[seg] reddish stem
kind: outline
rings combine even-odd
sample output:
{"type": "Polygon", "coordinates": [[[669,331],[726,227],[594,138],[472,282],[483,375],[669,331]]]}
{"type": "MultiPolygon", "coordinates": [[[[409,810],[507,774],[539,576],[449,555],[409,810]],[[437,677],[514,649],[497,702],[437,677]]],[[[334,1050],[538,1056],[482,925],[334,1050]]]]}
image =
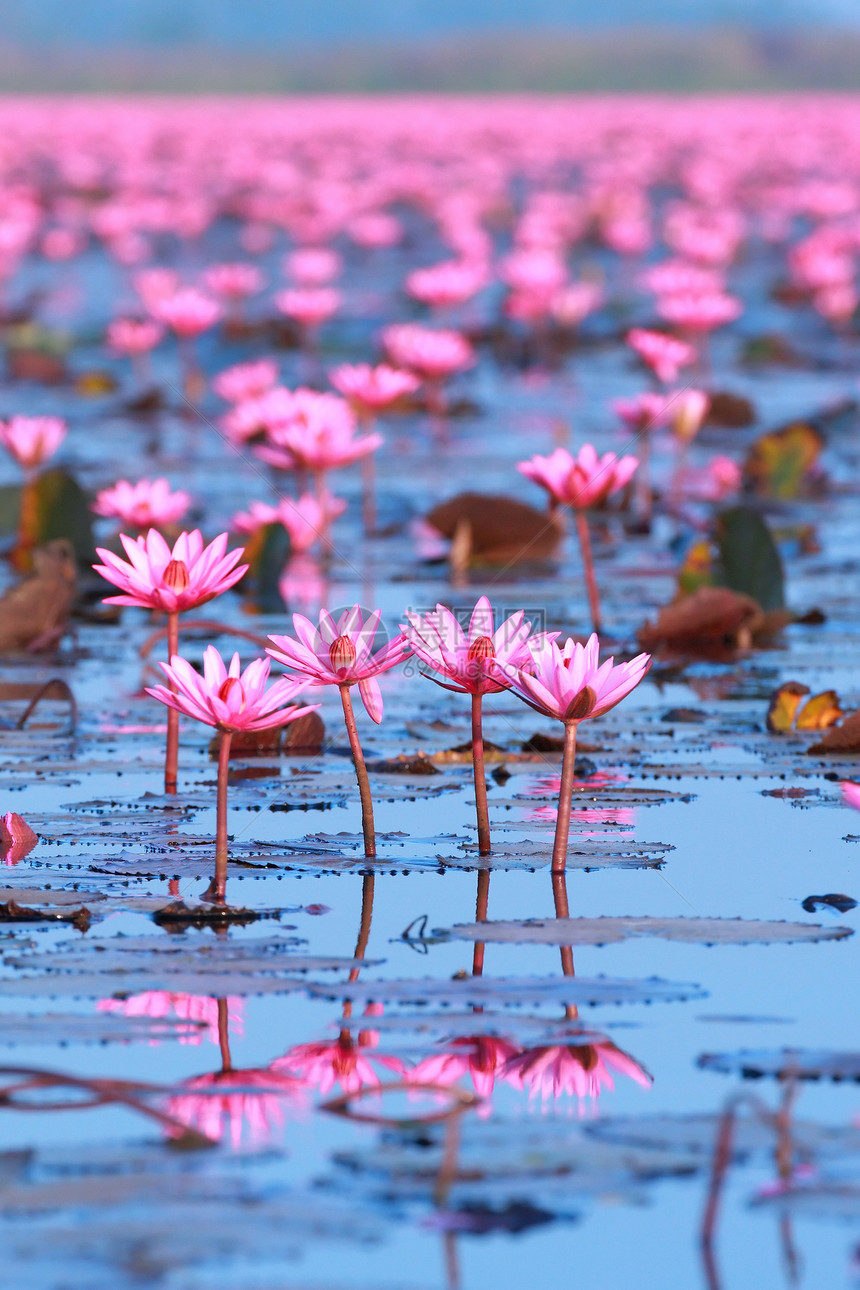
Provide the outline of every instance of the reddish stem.
{"type": "Polygon", "coordinates": [[[552,856],[552,873],[561,873],[565,871],[570,822],[575,764],[577,731],[578,721],[565,721],[565,732],[562,771],[556,827],[552,856]]]}
{"type": "Polygon", "coordinates": [[[362,824],[365,848],[365,855],[369,858],[375,858],[376,850],[372,798],[367,771],[360,743],[348,685],[340,685],[340,690],[345,722],[356,773],[362,808],[362,824]]]}
{"type": "Polygon", "coordinates": [[[587,516],[584,510],[576,509],[576,523],[583,563],[593,631],[599,632],[601,627],[601,618],[599,596],[595,573],[592,549],[587,516]]]}
{"type": "MultiPolygon", "coordinates": [[[[165,768],[164,791],[166,795],[175,795],[177,791],[178,767],[179,712],[170,706],[167,711],[167,734],[165,768]]],[[[172,662],[173,657],[178,653],[178,612],[168,613],[167,631],[168,645],[168,662],[172,662]]],[[[175,694],[176,688],[172,678],[168,678],[168,688],[175,694]]]]}
{"type": "Polygon", "coordinates": [[[229,1043],[229,1004],[227,998],[217,998],[218,1026],[218,1038],[221,1055],[222,1073],[232,1071],[232,1061],[229,1043]]]}
{"type": "Polygon", "coordinates": [[[653,507],[653,499],[651,483],[651,449],[650,430],[645,429],[641,435],[639,456],[640,464],[637,473],[638,492],[639,496],[642,520],[650,531],[653,507]]]}
{"type": "Polygon", "coordinates": [[[471,700],[472,750],[479,854],[483,856],[489,855],[491,851],[491,844],[487,794],[484,761],[484,748],[482,732],[482,694],[474,693],[471,700]]]}
{"type": "Polygon", "coordinates": [[[232,732],[222,731],[220,735],[217,787],[215,877],[206,896],[215,903],[225,904],[228,861],[227,801],[229,765],[232,732]]]}
{"type": "MultiPolygon", "coordinates": [[[[485,869],[478,872],[477,879],[476,914],[476,922],[482,922],[487,920],[490,879],[490,871],[485,869]]],[[[481,941],[476,941],[474,946],[473,957],[472,976],[482,976],[484,960],[485,943],[481,941]]]]}
{"type": "MultiPolygon", "coordinates": [[[[552,885],[556,919],[569,919],[569,908],[566,883],[566,872],[552,872],[552,885]]],[[[572,946],[560,946],[560,953],[563,975],[571,977],[575,976],[573,953],[572,946]]],[[[573,1005],[567,1005],[565,1009],[565,1018],[571,1020],[578,1018],[578,1008],[573,1005]]]]}

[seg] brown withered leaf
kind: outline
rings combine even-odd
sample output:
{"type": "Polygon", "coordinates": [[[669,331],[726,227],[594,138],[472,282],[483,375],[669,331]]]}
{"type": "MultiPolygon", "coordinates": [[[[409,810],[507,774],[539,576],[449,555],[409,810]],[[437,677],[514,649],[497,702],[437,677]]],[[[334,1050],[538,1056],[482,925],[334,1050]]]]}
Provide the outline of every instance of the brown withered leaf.
{"type": "Polygon", "coordinates": [[[0,653],[21,649],[37,652],[55,646],[62,636],[76,595],[77,569],[71,542],[63,538],[48,543],[33,553],[34,572],[9,590],[0,599],[0,653]]]}
{"type": "MultiPolygon", "coordinates": [[[[230,750],[230,760],[259,756],[296,755],[310,755],[321,751],[325,736],[325,724],[317,712],[311,712],[286,726],[260,731],[238,732],[233,735],[230,750]]],[[[217,736],[209,742],[209,758],[217,759],[220,741],[217,736]]]]}
{"type": "Polygon", "coordinates": [[[730,428],[743,428],[752,424],[756,418],[755,406],[746,397],[729,392],[730,391],[710,391],[709,398],[709,407],[706,419],[706,424],[730,428]]]}
{"type": "Polygon", "coordinates": [[[468,547],[467,553],[461,551],[460,564],[498,564],[547,558],[556,550],[562,531],[560,518],[508,497],[466,492],[435,507],[425,519],[445,537],[457,541],[460,548],[468,547]]]}
{"type": "Polygon", "coordinates": [[[844,714],[843,710],[839,706],[838,698],[834,690],[826,690],[810,698],[804,705],[797,718],[796,730],[826,730],[835,725],[844,714]]]}
{"type": "Polygon", "coordinates": [[[61,384],[68,379],[68,370],[64,359],[59,355],[40,350],[21,347],[10,347],[7,351],[7,371],[10,379],[31,381],[43,384],[61,384]]]}
{"type": "Polygon", "coordinates": [[[717,654],[749,647],[756,632],[765,626],[765,616],[757,603],[750,597],[723,587],[704,587],[660,609],[656,623],[646,623],[637,635],[643,649],[653,652],[662,648],[669,651],[717,654]]]}
{"type": "Polygon", "coordinates": [[[771,696],[766,718],[767,729],[773,733],[787,733],[791,731],[803,697],[809,694],[809,686],[790,680],[775,690],[771,696]]]}
{"type": "Polygon", "coordinates": [[[808,748],[807,752],[811,754],[832,754],[860,752],[860,711],[850,714],[841,725],[831,727],[825,734],[822,740],[808,748]]]}

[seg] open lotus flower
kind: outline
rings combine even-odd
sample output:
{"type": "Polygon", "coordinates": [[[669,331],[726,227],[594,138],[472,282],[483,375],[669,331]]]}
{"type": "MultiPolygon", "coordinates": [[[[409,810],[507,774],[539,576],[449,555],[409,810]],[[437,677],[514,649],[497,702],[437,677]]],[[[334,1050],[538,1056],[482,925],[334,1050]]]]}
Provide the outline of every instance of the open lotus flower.
{"type": "Polygon", "coordinates": [[[575,457],[567,449],[559,447],[548,457],[537,455],[529,460],[518,463],[518,471],[547,490],[553,503],[570,507],[575,511],[577,531],[582,555],[593,628],[598,631],[601,623],[599,598],[587,518],[584,510],[602,502],[629,483],[639,464],[637,457],[628,454],[620,458],[609,451],[599,458],[593,444],[585,443],[575,457]]]}
{"type": "Polygon", "coordinates": [[[344,364],[330,372],[330,379],[333,386],[365,415],[384,410],[401,398],[414,392],[419,388],[420,380],[413,373],[384,364],[372,365],[364,363],[354,365],[344,364]]]}
{"type": "Polygon", "coordinates": [[[382,339],[387,353],[397,366],[412,369],[427,380],[442,380],[455,372],[471,367],[475,361],[475,353],[470,343],[460,332],[451,330],[436,330],[412,323],[399,323],[390,325],[384,329],[382,339]]]}
{"type": "Polygon", "coordinates": [[[5,422],[0,422],[0,444],[21,466],[25,472],[32,472],[55,454],[66,435],[67,427],[63,419],[52,416],[35,416],[15,415],[5,422]]]}
{"type": "Polygon", "coordinates": [[[173,293],[162,297],[152,302],[150,308],[156,318],[170,327],[180,338],[193,338],[212,327],[221,317],[221,307],[215,299],[193,287],[181,287],[173,293]]]}
{"type": "Polygon", "coordinates": [[[18,864],[38,844],[38,837],[19,814],[9,811],[0,818],[0,857],[9,867],[18,864]]]}
{"type": "Polygon", "coordinates": [[[275,298],[276,307],[284,314],[306,328],[313,328],[319,326],[337,313],[342,303],[341,293],[335,288],[319,286],[288,289],[279,292],[275,298]]]}
{"type": "Polygon", "coordinates": [[[252,362],[237,364],[219,373],[213,381],[213,389],[219,397],[232,404],[239,404],[247,400],[258,398],[266,393],[276,384],[278,377],[278,367],[273,359],[263,358],[252,362]]]}
{"type": "Polygon", "coordinates": [[[559,805],[553,854],[553,871],[561,871],[565,868],[573,787],[577,729],[580,721],[602,716],[616,705],[639,684],[651,666],[651,655],[643,653],[626,663],[616,665],[612,657],[601,665],[599,661],[599,640],[593,633],[585,646],[569,638],[561,648],[555,641],[544,638],[536,643],[532,650],[532,667],[527,670],[520,669],[512,679],[512,687],[534,710],[565,723],[565,739],[559,805]]]}
{"type": "Polygon", "coordinates": [[[91,508],[96,514],[110,518],[116,518],[133,528],[144,529],[174,525],[185,515],[191,503],[191,496],[183,490],[171,492],[168,479],[161,477],[154,480],[142,480],[135,484],[122,479],[112,487],[99,491],[91,508]]]}
{"type": "Polygon", "coordinates": [[[348,465],[377,450],[383,443],[382,436],[376,434],[360,435],[356,433],[355,419],[348,403],[338,396],[318,393],[308,389],[297,389],[285,405],[280,421],[267,427],[267,442],[254,450],[258,457],[282,469],[304,468],[319,476],[329,470],[348,465]]]}
{"type": "Polygon", "coordinates": [[[155,319],[136,319],[120,318],[112,321],[107,328],[106,340],[108,347],[118,354],[130,357],[136,357],[148,353],[159,344],[164,334],[164,327],[155,319]]]}
{"type": "MultiPolygon", "coordinates": [[[[108,581],[121,588],[123,595],[105,598],[105,603],[142,607],[166,612],[168,625],[168,652],[170,657],[178,653],[178,619],[180,613],[209,601],[237,583],[247,570],[248,565],[237,565],[243,549],[226,552],[228,534],[223,533],[206,546],[199,530],[181,533],[171,549],[161,534],[154,528],[144,536],[133,539],[124,534],[119,536],[130,563],[105,549],[97,548],[97,553],[105,563],[92,566],[108,581]]],[[[178,714],[172,707],[168,712],[165,770],[165,793],[175,794],[177,786],[178,758],[178,714]]]]}
{"type": "Polygon", "coordinates": [[[146,535],[133,539],[123,534],[119,538],[130,560],[126,561],[106,549],[97,548],[97,553],[105,563],[93,566],[105,579],[121,589],[122,595],[106,598],[105,603],[159,609],[169,613],[180,613],[207,602],[236,584],[247,570],[248,565],[238,565],[243,549],[227,552],[228,533],[222,533],[206,546],[199,530],[181,533],[171,549],[158,530],[152,529],[146,535]]]}
{"type": "Polygon", "coordinates": [[[145,691],[174,711],[180,712],[220,731],[218,775],[215,877],[211,890],[214,901],[223,902],[226,885],[228,855],[227,844],[227,785],[231,740],[234,733],[268,730],[292,722],[317,709],[320,705],[296,706],[292,702],[306,682],[293,683],[281,678],[268,686],[270,666],[269,659],[256,658],[242,671],[238,654],[234,654],[228,668],[215,647],[210,645],[204,653],[204,669],[202,678],[185,659],[177,655],[161,665],[170,683],[170,689],[160,684],[145,691]]]}
{"type": "Polygon", "coordinates": [[[318,627],[300,614],[292,615],[296,637],[269,635],[271,645],[266,652],[311,686],[336,685],[339,690],[362,803],[363,830],[366,855],[375,857],[375,839],[371,793],[350,696],[350,687],[356,684],[368,715],[378,724],[382,718],[384,706],[377,676],[401,663],[412,652],[402,633],[373,653],[373,647],[381,619],[381,610],[374,611],[365,624],[361,607],[357,604],[341,614],[336,622],[326,610],[320,611],[318,627]]]}
{"type": "Polygon", "coordinates": [[[494,612],[488,597],[482,596],[475,605],[467,633],[447,606],[437,603],[436,610],[423,616],[407,610],[401,630],[413,653],[431,669],[426,675],[442,687],[472,696],[472,748],[480,854],[489,854],[491,849],[484,765],[481,700],[484,694],[497,693],[509,687],[511,671],[531,666],[530,635],[531,623],[524,620],[524,611],[518,611],[494,630],[494,612]]]}
{"type": "Polygon", "coordinates": [[[232,526],[235,530],[246,533],[255,533],[261,526],[277,523],[281,523],[289,535],[291,553],[302,553],[307,551],[328,532],[331,522],[346,510],[347,502],[326,492],[319,498],[307,493],[295,500],[283,498],[273,505],[258,501],[252,501],[247,512],[239,512],[233,517],[232,526]]]}
{"type": "Polygon", "coordinates": [[[556,1099],[564,1095],[597,1099],[604,1087],[614,1089],[613,1071],[624,1075],[648,1089],[654,1080],[634,1059],[610,1042],[606,1041],[591,1045],[563,1045],[540,1047],[525,1050],[512,1058],[505,1067],[504,1078],[520,1089],[528,1089],[532,1097],[540,1096],[542,1100],[556,1099]]]}
{"type": "MultiPolygon", "coordinates": [[[[657,303],[658,314],[668,322],[692,332],[707,332],[736,320],[743,311],[743,304],[738,298],[721,291],[705,292],[686,292],[660,297],[657,303]]],[[[673,375],[670,380],[677,379],[673,375]]]]}
{"type": "Polygon", "coordinates": [[[652,369],[661,382],[670,383],[676,381],[681,368],[695,361],[696,351],[692,345],[675,337],[641,328],[633,328],[627,335],[627,342],[648,367],[652,369]]]}
{"type": "Polygon", "coordinates": [[[517,463],[520,473],[544,487],[556,503],[578,509],[582,509],[597,505],[613,493],[626,486],[637,468],[638,460],[629,454],[620,458],[610,451],[599,457],[593,445],[586,442],[575,456],[561,446],[547,457],[536,455],[527,461],[517,463]]]}
{"type": "Polygon", "coordinates": [[[258,266],[244,262],[213,264],[204,272],[204,280],[207,287],[214,295],[229,301],[240,301],[261,291],[264,284],[263,274],[258,266]]]}

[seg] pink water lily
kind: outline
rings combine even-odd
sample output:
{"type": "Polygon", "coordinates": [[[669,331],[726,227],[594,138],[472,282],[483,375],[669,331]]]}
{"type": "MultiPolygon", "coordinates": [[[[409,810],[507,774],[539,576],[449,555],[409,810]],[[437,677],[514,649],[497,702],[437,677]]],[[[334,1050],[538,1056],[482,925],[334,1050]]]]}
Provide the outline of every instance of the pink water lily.
{"type": "Polygon", "coordinates": [[[554,504],[568,506],[574,510],[584,569],[593,629],[597,631],[601,626],[600,604],[586,510],[604,501],[613,493],[621,490],[630,482],[640,462],[632,454],[619,457],[609,451],[599,458],[593,444],[585,443],[576,456],[560,446],[549,456],[536,455],[529,460],[518,463],[519,472],[545,488],[554,504]]]}
{"type": "Polygon", "coordinates": [[[232,1148],[238,1150],[246,1136],[252,1145],[259,1146],[269,1143],[284,1126],[286,1108],[292,1105],[296,1113],[300,1113],[305,1104],[304,1082],[273,1069],[229,1069],[195,1077],[184,1082],[183,1091],[175,1094],[167,1101],[166,1111],[174,1120],[217,1143],[227,1138],[232,1148]]]}
{"type": "Polygon", "coordinates": [[[255,361],[235,365],[220,372],[213,381],[213,389],[219,397],[232,404],[239,404],[247,400],[259,398],[270,390],[276,384],[278,377],[278,366],[273,359],[263,358],[255,361]]]}
{"type": "Polygon", "coordinates": [[[345,1093],[355,1093],[364,1087],[379,1087],[382,1081],[374,1067],[374,1062],[402,1079],[407,1069],[399,1058],[374,1052],[370,1054],[350,1038],[341,1036],[338,1040],[298,1044],[286,1054],[272,1063],[272,1070],[288,1073],[301,1080],[307,1086],[316,1087],[323,1096],[338,1084],[345,1093]]]}
{"type": "Polygon", "coordinates": [[[663,333],[635,327],[627,335],[627,343],[662,382],[669,383],[675,381],[681,368],[695,361],[696,351],[692,345],[675,337],[663,333]]]}
{"type": "Polygon", "coordinates": [[[65,437],[67,430],[66,422],[59,417],[15,415],[5,422],[0,422],[0,444],[22,467],[27,472],[34,470],[55,454],[65,437]]]}
{"type": "Polygon", "coordinates": [[[228,668],[215,646],[209,645],[204,653],[202,677],[182,656],[174,655],[168,663],[160,663],[171,685],[148,687],[145,691],[173,711],[180,712],[218,730],[220,734],[217,787],[215,876],[210,891],[213,900],[222,904],[225,894],[228,858],[227,837],[227,785],[232,734],[273,729],[297,720],[318,708],[319,704],[299,706],[292,703],[305,684],[279,679],[269,685],[270,660],[261,658],[255,659],[242,671],[239,655],[234,653],[228,668]]]}
{"type": "Polygon", "coordinates": [[[416,391],[420,385],[419,377],[410,372],[384,364],[373,365],[364,363],[355,365],[344,364],[330,372],[330,379],[333,386],[364,414],[382,411],[398,400],[416,391]]]}
{"type": "Polygon", "coordinates": [[[326,610],[320,611],[318,627],[299,613],[292,616],[296,637],[269,635],[272,644],[266,652],[311,686],[336,685],[339,691],[361,799],[363,835],[366,855],[372,858],[376,853],[372,798],[368,776],[354,715],[350,693],[351,686],[357,684],[366,712],[378,724],[383,716],[383,701],[377,677],[402,662],[412,652],[402,633],[374,652],[374,644],[381,619],[381,611],[375,610],[365,624],[361,606],[357,604],[342,613],[336,622],[326,610]]]}
{"type": "Polygon", "coordinates": [[[850,781],[842,781],[840,785],[843,802],[847,805],[860,810],[860,784],[850,781]]]}
{"type": "Polygon", "coordinates": [[[472,751],[480,854],[489,854],[491,849],[484,762],[481,701],[484,694],[497,693],[510,687],[510,672],[531,666],[530,633],[531,623],[524,620],[524,610],[513,614],[495,630],[493,606],[485,595],[476,604],[471,616],[468,631],[464,630],[457,618],[446,606],[438,603],[435,610],[424,615],[406,610],[406,622],[401,629],[413,653],[430,669],[425,675],[444,688],[472,695],[472,751]]]}
{"type": "Polygon", "coordinates": [[[475,1036],[459,1037],[448,1041],[442,1050],[430,1054],[409,1071],[406,1077],[408,1082],[412,1082],[450,1086],[467,1077],[471,1078],[476,1093],[483,1098],[489,1098],[498,1079],[523,1050],[504,1038],[480,1034],[475,1036]]]}
{"type": "MultiPolygon", "coordinates": [[[[167,612],[168,657],[178,654],[179,614],[207,602],[236,584],[247,570],[248,565],[238,565],[243,549],[226,552],[228,535],[224,532],[206,546],[199,530],[181,533],[171,549],[157,529],[150,529],[146,535],[133,539],[121,533],[120,540],[129,558],[128,563],[107,549],[97,548],[97,553],[105,563],[92,566],[107,580],[122,589],[122,595],[105,598],[105,603],[146,608],[167,612]]],[[[168,711],[167,737],[165,761],[165,794],[176,794],[178,772],[178,713],[172,706],[168,711]]]]}
{"type": "Polygon", "coordinates": [[[375,610],[365,623],[362,608],[357,604],[334,619],[325,609],[320,612],[318,626],[300,614],[292,615],[296,636],[270,635],[271,646],[266,650],[272,657],[311,686],[336,685],[343,688],[357,684],[366,712],[377,725],[383,718],[383,701],[377,677],[405,660],[412,651],[404,635],[399,634],[374,653],[374,643],[381,621],[381,610],[375,610]]]}
{"type": "Polygon", "coordinates": [[[103,547],[96,550],[104,563],[93,566],[105,579],[121,589],[123,594],[106,598],[105,603],[164,610],[168,613],[179,613],[203,604],[235,585],[247,570],[248,566],[237,564],[243,553],[241,548],[227,552],[228,533],[222,533],[206,546],[199,530],[181,533],[172,548],[155,528],[135,539],[121,533],[120,540],[128,557],[128,562],[103,547]]]}
{"type": "Polygon", "coordinates": [[[326,491],[320,498],[306,493],[296,499],[282,498],[274,505],[258,501],[251,501],[247,512],[239,512],[232,518],[232,528],[244,533],[254,533],[262,526],[280,522],[290,536],[290,548],[292,553],[305,553],[328,532],[331,522],[346,510],[347,502],[326,491]]]}
{"type": "Polygon", "coordinates": [[[11,810],[0,816],[0,857],[9,867],[18,864],[38,843],[37,835],[20,815],[11,810]]]}
{"type": "Polygon", "coordinates": [[[552,865],[555,872],[565,869],[574,777],[577,730],[580,721],[601,716],[619,703],[644,677],[651,665],[651,656],[643,652],[629,662],[615,665],[613,657],[601,665],[599,659],[599,642],[596,634],[592,634],[585,646],[569,638],[562,647],[554,641],[543,639],[532,648],[532,667],[528,670],[519,670],[512,679],[513,689],[538,712],[565,723],[565,738],[562,772],[552,865]]]}
{"type": "Polygon", "coordinates": [[[119,480],[114,486],[99,491],[91,508],[96,514],[110,518],[117,518],[125,524],[140,529],[173,525],[185,515],[191,503],[191,495],[183,490],[171,491],[168,479],[161,477],[154,480],[140,480],[135,485],[126,480],[119,480]]]}

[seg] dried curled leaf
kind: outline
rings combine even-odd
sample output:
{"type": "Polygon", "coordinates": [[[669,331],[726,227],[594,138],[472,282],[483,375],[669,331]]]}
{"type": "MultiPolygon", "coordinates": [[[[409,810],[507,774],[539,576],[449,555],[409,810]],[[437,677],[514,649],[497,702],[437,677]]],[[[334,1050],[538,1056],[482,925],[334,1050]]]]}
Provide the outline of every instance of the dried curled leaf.
{"type": "Polygon", "coordinates": [[[860,711],[853,713],[844,720],[841,725],[830,728],[821,740],[807,749],[808,754],[832,754],[860,752],[860,711]]]}
{"type": "Polygon", "coordinates": [[[766,718],[767,729],[773,733],[788,733],[793,727],[802,699],[809,694],[809,687],[799,682],[789,681],[780,686],[771,696],[766,718]]]}
{"type": "Polygon", "coordinates": [[[464,533],[468,536],[465,564],[504,564],[546,558],[555,551],[562,533],[560,518],[508,497],[466,492],[436,506],[427,516],[427,521],[445,537],[453,540],[456,536],[465,545],[464,533]]]}
{"type": "Polygon", "coordinates": [[[799,713],[796,724],[797,730],[825,730],[835,725],[844,714],[839,706],[837,694],[832,690],[826,690],[810,698],[799,713]]]}
{"type": "Polygon", "coordinates": [[[660,649],[677,652],[718,653],[747,648],[751,645],[754,633],[764,625],[765,618],[757,602],[747,596],[723,587],[703,586],[693,593],[661,608],[655,623],[646,623],[638,632],[638,640],[643,649],[653,652],[660,649]]]}

